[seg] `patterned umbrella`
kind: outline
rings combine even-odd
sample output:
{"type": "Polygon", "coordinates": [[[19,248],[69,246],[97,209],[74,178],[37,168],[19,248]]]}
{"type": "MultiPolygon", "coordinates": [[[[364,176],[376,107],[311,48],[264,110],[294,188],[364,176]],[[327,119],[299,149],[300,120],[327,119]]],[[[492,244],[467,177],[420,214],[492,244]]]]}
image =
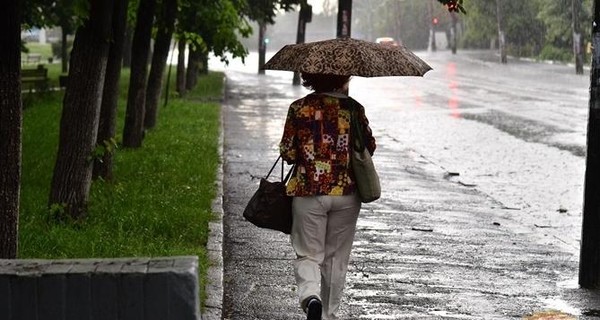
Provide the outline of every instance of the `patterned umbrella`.
{"type": "Polygon", "coordinates": [[[366,77],[399,76],[422,76],[428,71],[432,69],[429,65],[403,46],[390,46],[349,38],[338,38],[328,40],[298,44],[286,45],[279,51],[264,65],[263,69],[292,71],[308,73],[357,76],[366,77]]]}

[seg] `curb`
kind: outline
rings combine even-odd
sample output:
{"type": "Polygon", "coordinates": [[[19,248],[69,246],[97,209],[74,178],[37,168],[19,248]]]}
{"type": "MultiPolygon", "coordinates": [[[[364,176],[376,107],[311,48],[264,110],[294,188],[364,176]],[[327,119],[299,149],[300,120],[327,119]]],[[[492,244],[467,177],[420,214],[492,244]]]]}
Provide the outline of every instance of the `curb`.
{"type": "MultiPolygon", "coordinates": [[[[208,257],[210,261],[210,265],[207,274],[207,282],[204,289],[206,293],[206,299],[204,307],[201,311],[200,319],[205,320],[217,320],[222,319],[223,281],[223,217],[224,213],[223,206],[223,180],[224,172],[223,168],[224,162],[224,133],[222,103],[219,121],[219,125],[220,129],[218,145],[218,152],[220,156],[220,162],[216,173],[215,186],[216,192],[215,197],[212,202],[211,209],[215,217],[209,224],[209,232],[207,245],[208,257]]],[[[224,77],[223,98],[225,93],[226,77],[224,77]]]]}

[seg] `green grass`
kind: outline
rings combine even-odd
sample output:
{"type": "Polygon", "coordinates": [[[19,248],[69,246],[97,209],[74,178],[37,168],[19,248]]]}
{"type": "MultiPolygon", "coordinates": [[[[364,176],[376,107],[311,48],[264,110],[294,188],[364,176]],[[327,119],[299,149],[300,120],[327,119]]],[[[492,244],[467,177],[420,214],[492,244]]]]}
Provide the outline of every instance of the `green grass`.
{"type": "MultiPolygon", "coordinates": [[[[114,172],[115,181],[95,181],[91,189],[88,216],[80,223],[56,223],[47,209],[47,204],[57,146],[62,97],[62,92],[53,92],[30,96],[24,115],[23,144],[22,198],[20,222],[19,258],[73,258],[194,255],[199,256],[201,286],[205,283],[205,275],[209,264],[206,252],[208,221],[212,219],[211,202],[215,195],[214,182],[219,159],[218,148],[219,120],[220,106],[214,102],[198,102],[222,96],[223,74],[213,73],[200,78],[198,88],[185,99],[172,97],[167,107],[160,110],[156,129],[147,132],[142,149],[118,149],[115,155],[114,172]]],[[[123,125],[128,69],[123,76],[117,128],[121,130],[123,125]]],[[[117,141],[122,140],[118,132],[117,141]]]]}

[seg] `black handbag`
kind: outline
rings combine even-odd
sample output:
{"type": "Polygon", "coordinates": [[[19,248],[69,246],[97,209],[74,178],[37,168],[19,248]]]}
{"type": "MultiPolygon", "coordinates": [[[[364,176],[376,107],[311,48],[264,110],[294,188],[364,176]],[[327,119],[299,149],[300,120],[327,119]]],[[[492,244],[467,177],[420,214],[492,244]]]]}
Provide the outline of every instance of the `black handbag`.
{"type": "Polygon", "coordinates": [[[279,156],[266,176],[260,180],[259,187],[246,206],[243,213],[243,217],[248,221],[259,227],[280,231],[286,234],[290,234],[292,225],[292,197],[286,195],[286,184],[293,170],[293,166],[288,172],[284,179],[284,160],[279,156]],[[268,181],[268,178],[281,158],[282,163],[281,172],[281,181],[268,181]]]}

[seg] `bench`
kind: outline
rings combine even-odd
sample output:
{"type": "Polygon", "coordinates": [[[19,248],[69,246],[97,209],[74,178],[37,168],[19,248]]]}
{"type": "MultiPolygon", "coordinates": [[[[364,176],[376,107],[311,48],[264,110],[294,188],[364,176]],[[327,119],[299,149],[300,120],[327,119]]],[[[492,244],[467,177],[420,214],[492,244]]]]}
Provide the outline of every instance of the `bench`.
{"type": "Polygon", "coordinates": [[[37,91],[46,91],[48,88],[48,69],[42,65],[38,65],[36,69],[21,69],[21,81],[24,88],[27,87],[29,88],[30,92],[34,89],[37,91]]]}
{"type": "Polygon", "coordinates": [[[22,64],[39,64],[41,61],[42,56],[38,53],[28,53],[30,54],[26,54],[25,59],[22,59],[22,64]]]}

